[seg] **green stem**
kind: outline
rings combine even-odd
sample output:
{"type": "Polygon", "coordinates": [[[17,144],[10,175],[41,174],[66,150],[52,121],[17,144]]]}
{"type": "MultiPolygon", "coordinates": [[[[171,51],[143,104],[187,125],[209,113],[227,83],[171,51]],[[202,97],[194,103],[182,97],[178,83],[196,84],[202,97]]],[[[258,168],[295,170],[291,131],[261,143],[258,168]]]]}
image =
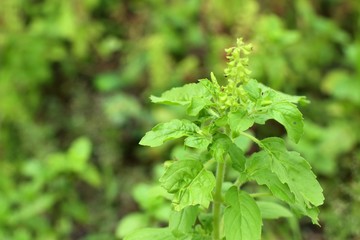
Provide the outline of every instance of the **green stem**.
{"type": "Polygon", "coordinates": [[[245,132],[241,132],[240,134],[247,137],[260,146],[262,145],[261,141],[255,137],[245,132]]]}
{"type": "Polygon", "coordinates": [[[221,214],[222,194],[222,184],[224,179],[225,169],[225,162],[223,161],[219,161],[217,165],[216,178],[216,182],[214,198],[213,205],[213,240],[220,240],[221,224],[221,214]]]}
{"type": "Polygon", "coordinates": [[[267,196],[271,196],[272,195],[268,192],[260,192],[258,193],[254,193],[249,195],[254,198],[267,196]]]}

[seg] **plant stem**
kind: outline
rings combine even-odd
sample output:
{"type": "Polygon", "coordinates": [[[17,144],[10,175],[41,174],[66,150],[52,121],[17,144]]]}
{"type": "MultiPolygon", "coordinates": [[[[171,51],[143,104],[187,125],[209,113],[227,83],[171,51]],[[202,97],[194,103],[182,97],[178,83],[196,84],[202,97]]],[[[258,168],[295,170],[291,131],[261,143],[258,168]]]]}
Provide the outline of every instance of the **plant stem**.
{"type": "Polygon", "coordinates": [[[245,132],[240,132],[240,134],[247,137],[260,146],[262,145],[261,141],[255,137],[245,132]]]}
{"type": "Polygon", "coordinates": [[[267,196],[271,196],[271,193],[267,192],[260,192],[258,193],[254,193],[249,195],[254,198],[267,196]]]}
{"type": "Polygon", "coordinates": [[[213,207],[213,240],[220,240],[221,224],[220,225],[221,219],[221,214],[222,194],[222,185],[224,177],[225,171],[225,162],[220,160],[217,164],[216,178],[216,182],[214,198],[213,207]]]}

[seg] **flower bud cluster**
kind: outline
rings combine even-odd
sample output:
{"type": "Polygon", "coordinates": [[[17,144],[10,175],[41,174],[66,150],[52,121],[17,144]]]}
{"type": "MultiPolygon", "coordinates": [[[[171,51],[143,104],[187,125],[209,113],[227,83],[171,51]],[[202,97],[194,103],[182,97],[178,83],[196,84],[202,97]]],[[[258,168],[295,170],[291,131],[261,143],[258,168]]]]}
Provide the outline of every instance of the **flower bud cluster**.
{"type": "Polygon", "coordinates": [[[244,91],[241,85],[248,82],[250,78],[249,76],[251,72],[248,68],[248,62],[249,60],[247,56],[251,53],[252,48],[252,44],[245,44],[241,38],[237,40],[237,47],[229,48],[225,50],[227,54],[228,64],[227,62],[228,67],[224,70],[225,76],[228,80],[227,85],[222,87],[219,98],[220,102],[223,104],[221,108],[224,109],[238,106],[240,101],[244,96],[244,91]]]}

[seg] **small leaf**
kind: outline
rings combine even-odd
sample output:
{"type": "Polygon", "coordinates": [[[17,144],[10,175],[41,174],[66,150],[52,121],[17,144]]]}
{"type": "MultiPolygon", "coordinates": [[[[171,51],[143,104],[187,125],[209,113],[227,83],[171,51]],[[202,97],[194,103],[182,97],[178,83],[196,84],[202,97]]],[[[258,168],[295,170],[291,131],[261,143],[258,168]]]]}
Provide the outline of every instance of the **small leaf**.
{"type": "Polygon", "coordinates": [[[99,187],[101,184],[101,177],[99,173],[99,172],[95,166],[91,165],[87,165],[81,173],[80,177],[89,184],[94,187],[99,187]]]}
{"type": "Polygon", "coordinates": [[[232,142],[230,138],[225,135],[219,135],[215,141],[213,143],[211,147],[211,150],[213,153],[214,158],[218,161],[223,161],[225,156],[225,155],[229,155],[232,162],[232,167],[236,170],[242,173],[245,168],[245,164],[246,160],[244,152],[234,143],[232,142]]]}
{"type": "Polygon", "coordinates": [[[190,147],[195,148],[202,150],[206,150],[208,146],[211,142],[211,139],[209,139],[202,135],[193,135],[195,136],[190,136],[185,139],[184,143],[185,145],[190,147]]]}
{"type": "Polygon", "coordinates": [[[303,132],[303,126],[304,126],[302,114],[301,113],[295,105],[291,103],[277,103],[272,105],[270,113],[274,119],[284,126],[288,134],[290,139],[297,143],[301,137],[303,132]]]}
{"type": "Polygon", "coordinates": [[[181,160],[175,162],[169,166],[166,170],[164,174],[160,179],[162,186],[170,193],[175,194],[172,202],[175,210],[179,211],[188,206],[194,205],[198,204],[207,209],[212,199],[212,192],[215,185],[215,178],[212,172],[205,170],[201,162],[194,160],[181,160]]]}
{"type": "Polygon", "coordinates": [[[245,111],[237,111],[239,112],[230,113],[228,118],[230,129],[236,133],[248,130],[254,123],[254,120],[250,118],[247,116],[245,111]]]}
{"type": "Polygon", "coordinates": [[[211,96],[215,96],[219,93],[220,89],[220,87],[214,75],[211,72],[211,81],[207,79],[203,79],[199,80],[199,82],[202,86],[206,88],[210,95],[211,96]]]}
{"type": "Polygon", "coordinates": [[[240,191],[235,187],[231,187],[227,192],[225,196],[225,203],[228,205],[225,210],[224,215],[224,225],[226,240],[261,240],[261,231],[262,221],[260,211],[253,198],[250,197],[246,192],[240,191]]]}
{"type": "Polygon", "coordinates": [[[261,92],[260,83],[259,83],[254,79],[252,79],[245,84],[244,85],[244,90],[249,94],[250,98],[254,101],[258,100],[261,96],[261,92]]]}
{"type": "Polygon", "coordinates": [[[205,107],[214,104],[209,100],[210,96],[206,97],[208,98],[196,97],[194,97],[192,98],[188,108],[187,110],[187,114],[191,116],[195,116],[199,114],[199,112],[205,108],[205,107]]]}
{"type": "Polygon", "coordinates": [[[274,90],[259,83],[255,80],[250,80],[244,87],[250,98],[251,102],[248,102],[248,106],[251,110],[250,119],[254,119],[255,123],[263,124],[270,119],[274,119],[285,127],[290,139],[295,142],[298,142],[302,134],[303,130],[303,118],[301,113],[295,104],[302,103],[307,103],[306,97],[300,96],[291,96],[274,90]]]}
{"type": "Polygon", "coordinates": [[[283,206],[275,202],[263,201],[257,201],[256,204],[257,204],[259,208],[263,219],[277,219],[282,217],[289,218],[294,216],[291,211],[286,208],[283,206]]]}
{"type": "Polygon", "coordinates": [[[244,152],[234,143],[232,143],[229,148],[228,151],[230,158],[232,162],[232,167],[236,170],[241,173],[243,172],[245,168],[246,158],[244,152]]]}
{"type": "Polygon", "coordinates": [[[87,162],[89,158],[91,153],[92,147],[91,141],[88,138],[84,137],[80,137],[73,142],[67,153],[68,163],[70,168],[75,171],[83,171],[87,164],[85,163],[87,162]]]}
{"type": "Polygon", "coordinates": [[[185,136],[188,136],[200,130],[197,125],[188,120],[181,120],[175,119],[166,123],[161,123],[157,125],[142,138],[139,144],[152,147],[156,147],[161,145],[166,141],[178,138],[185,136]]]}

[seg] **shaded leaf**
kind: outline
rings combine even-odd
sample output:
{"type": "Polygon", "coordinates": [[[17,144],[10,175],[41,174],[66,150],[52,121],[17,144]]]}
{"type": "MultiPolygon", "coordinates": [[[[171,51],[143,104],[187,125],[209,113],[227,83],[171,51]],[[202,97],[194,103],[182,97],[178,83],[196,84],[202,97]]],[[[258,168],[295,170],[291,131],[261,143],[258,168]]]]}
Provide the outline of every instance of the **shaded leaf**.
{"type": "Polygon", "coordinates": [[[180,236],[184,233],[189,233],[192,229],[192,227],[195,223],[197,217],[198,211],[198,207],[196,206],[190,206],[185,208],[180,211],[173,211],[170,216],[169,223],[169,227],[172,231],[175,236],[180,236]]]}
{"type": "Polygon", "coordinates": [[[229,155],[232,162],[232,167],[236,170],[240,172],[243,172],[245,165],[246,158],[244,153],[230,138],[225,135],[218,135],[216,139],[213,143],[211,147],[212,154],[217,161],[223,161],[225,156],[225,155],[229,155]]]}
{"type": "Polygon", "coordinates": [[[256,203],[258,206],[260,210],[262,218],[265,219],[277,219],[282,217],[289,218],[294,216],[290,210],[283,206],[275,202],[263,201],[256,201],[256,203]]]}
{"type": "Polygon", "coordinates": [[[206,209],[209,205],[209,204],[212,199],[212,192],[215,185],[215,178],[212,172],[205,170],[201,162],[194,160],[181,160],[173,163],[167,168],[164,174],[160,179],[162,185],[169,193],[173,193],[174,197],[172,202],[175,210],[179,211],[188,206],[195,205],[199,204],[206,209]]]}

